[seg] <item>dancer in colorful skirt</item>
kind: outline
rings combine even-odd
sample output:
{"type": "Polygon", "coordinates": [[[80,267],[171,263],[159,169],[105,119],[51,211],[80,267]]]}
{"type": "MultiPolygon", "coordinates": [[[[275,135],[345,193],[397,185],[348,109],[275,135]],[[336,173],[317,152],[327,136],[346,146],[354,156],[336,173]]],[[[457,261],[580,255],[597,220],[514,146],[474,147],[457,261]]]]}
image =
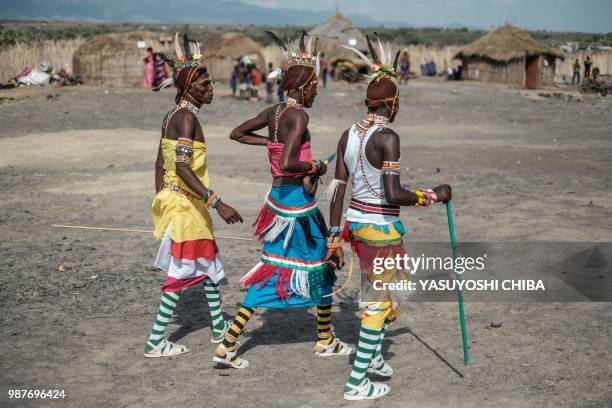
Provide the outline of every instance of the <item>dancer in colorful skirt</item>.
{"type": "MultiPolygon", "coordinates": [[[[184,35],[184,54],[179,46],[177,33],[175,38],[178,61],[173,60],[164,55],[164,59],[176,70],[174,81],[177,86],[176,106],[166,115],[162,125],[162,133],[156,167],[156,195],[152,207],[155,228],[154,233],[157,238],[162,240],[155,263],[156,267],[168,273],[166,283],[161,289],[162,295],[158,314],[151,334],[145,346],[145,357],[164,357],[182,354],[189,351],[186,346],[174,344],[163,337],[183,289],[197,284],[201,285],[208,303],[212,325],[211,342],[216,343],[222,341],[229,326],[222,317],[218,283],[225,275],[215,242],[212,222],[208,208],[214,208],[222,219],[229,223],[242,222],[241,216],[231,207],[225,204],[211,188],[208,175],[205,140],[197,115],[202,104],[210,104],[213,98],[212,79],[205,68],[199,65],[199,44],[190,42],[184,35]]],[[[163,87],[172,81],[166,81],[163,87]]]]}
{"type": "Polygon", "coordinates": [[[353,352],[352,348],[335,337],[331,324],[332,290],[335,279],[334,269],[325,262],[327,225],[315,202],[316,182],[310,180],[325,173],[327,168],[324,162],[312,158],[310,134],[307,127],[309,118],[303,108],[312,106],[316,93],[318,73],[318,59],[310,51],[312,41],[305,43],[305,33],[302,34],[298,51],[284,45],[274,34],[269,33],[280,46],[288,60],[288,65],[282,74],[282,83],[287,95],[286,102],[268,108],[255,117],[243,123],[232,132],[231,138],[245,144],[267,146],[273,180],[272,186],[266,196],[265,204],[254,224],[255,232],[264,243],[260,262],[240,280],[249,289],[235,318],[222,343],[216,348],[213,361],[236,368],[248,367],[248,361],[237,356],[237,339],[257,308],[300,308],[317,306],[318,338],[314,350],[317,356],[349,355],[353,352]],[[268,128],[268,136],[259,136],[255,131],[268,128]]]}
{"type": "Polygon", "coordinates": [[[374,273],[374,258],[394,258],[405,253],[402,242],[405,231],[399,217],[401,206],[427,206],[438,201],[447,202],[451,197],[450,185],[441,185],[433,189],[407,190],[402,187],[400,181],[400,150],[399,135],[390,128],[399,108],[399,89],[394,80],[399,54],[397,53],[393,65],[389,64],[390,50],[385,50],[378,39],[380,58],[367,37],[371,60],[357,50],[352,49],[365,60],[372,69],[366,99],[368,114],[367,119],[357,122],[343,133],[338,145],[335,178],[323,196],[331,200],[328,244],[329,252],[327,258],[331,266],[341,269],[344,263],[341,243],[343,239],[350,242],[354,253],[359,257],[362,274],[361,304],[363,308],[357,353],[351,373],[344,389],[344,399],[351,400],[374,399],[389,393],[389,387],[384,384],[372,382],[365,376],[367,372],[390,378],[394,370],[384,361],[381,351],[385,331],[389,323],[395,319],[399,311],[399,300],[396,293],[385,290],[374,290],[371,284],[375,279],[386,283],[397,282],[408,277],[393,268],[387,268],[380,274],[374,273]],[[340,228],[346,185],[350,177],[352,185],[352,194],[344,228],[340,228]]]}

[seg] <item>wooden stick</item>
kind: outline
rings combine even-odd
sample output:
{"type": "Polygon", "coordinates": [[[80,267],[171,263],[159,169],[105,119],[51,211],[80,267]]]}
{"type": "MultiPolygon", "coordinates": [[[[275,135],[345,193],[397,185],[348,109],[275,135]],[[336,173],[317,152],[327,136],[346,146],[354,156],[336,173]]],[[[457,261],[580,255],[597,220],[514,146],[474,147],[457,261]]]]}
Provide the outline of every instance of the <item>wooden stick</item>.
{"type": "MultiPolygon", "coordinates": [[[[105,231],[124,232],[149,233],[153,233],[153,231],[151,230],[133,229],[125,228],[98,227],[82,226],[70,225],[52,224],[51,227],[64,228],[74,229],[95,230],[105,231]]],[[[252,241],[254,238],[237,237],[220,235],[215,235],[214,238],[237,240],[248,241],[252,241]]]]}

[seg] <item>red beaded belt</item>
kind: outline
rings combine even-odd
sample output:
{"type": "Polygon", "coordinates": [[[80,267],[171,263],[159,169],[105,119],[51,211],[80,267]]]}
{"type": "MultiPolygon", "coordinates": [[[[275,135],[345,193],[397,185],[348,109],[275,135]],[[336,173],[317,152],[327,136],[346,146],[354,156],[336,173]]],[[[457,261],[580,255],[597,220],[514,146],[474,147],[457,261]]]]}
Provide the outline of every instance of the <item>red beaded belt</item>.
{"type": "Polygon", "coordinates": [[[388,215],[399,216],[400,212],[400,207],[396,205],[389,205],[372,203],[368,203],[361,201],[357,200],[353,198],[350,202],[350,208],[354,210],[358,211],[362,213],[370,213],[388,215]]]}
{"type": "Polygon", "coordinates": [[[193,196],[193,194],[177,185],[172,183],[164,182],[164,187],[168,188],[171,190],[180,194],[182,194],[188,197],[191,196],[193,196]]]}

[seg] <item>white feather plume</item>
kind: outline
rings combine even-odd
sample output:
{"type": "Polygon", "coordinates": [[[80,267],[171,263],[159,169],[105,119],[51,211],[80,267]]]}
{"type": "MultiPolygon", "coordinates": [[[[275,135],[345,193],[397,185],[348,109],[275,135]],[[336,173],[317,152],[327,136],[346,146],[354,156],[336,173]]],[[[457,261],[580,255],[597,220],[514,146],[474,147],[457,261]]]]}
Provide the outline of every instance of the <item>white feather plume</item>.
{"type": "Polygon", "coordinates": [[[342,44],[340,46],[354,52],[355,53],[370,67],[372,67],[374,65],[372,61],[369,60],[369,58],[356,48],[342,44]]]}
{"type": "Polygon", "coordinates": [[[377,40],[379,47],[380,57],[380,61],[384,64],[388,64],[388,56],[382,43],[379,37],[377,35],[377,40]]]}
{"type": "Polygon", "coordinates": [[[183,55],[184,55],[181,49],[179,41],[179,32],[176,32],[175,37],[174,46],[175,44],[175,50],[177,58],[177,60],[180,60],[183,55]]]}

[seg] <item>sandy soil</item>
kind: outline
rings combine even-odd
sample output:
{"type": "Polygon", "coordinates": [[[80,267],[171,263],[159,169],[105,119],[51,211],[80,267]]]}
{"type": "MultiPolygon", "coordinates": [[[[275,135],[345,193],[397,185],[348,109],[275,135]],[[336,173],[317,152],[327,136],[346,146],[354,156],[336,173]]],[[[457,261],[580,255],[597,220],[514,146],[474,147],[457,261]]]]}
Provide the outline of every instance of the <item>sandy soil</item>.
{"type": "MultiPolygon", "coordinates": [[[[150,205],[153,195],[153,168],[162,116],[171,106],[174,94],[86,87],[73,89],[18,90],[2,93],[0,103],[0,181],[3,186],[0,203],[0,301],[3,307],[0,319],[0,406],[139,407],[143,406],[282,407],[293,406],[466,407],[603,407],[612,404],[612,310],[609,303],[468,303],[466,307],[473,362],[463,367],[456,303],[417,303],[406,305],[397,324],[390,330],[385,355],[396,371],[390,395],[374,403],[347,403],[340,392],[351,367],[348,358],[319,359],[312,354],[316,322],[313,311],[260,311],[250,323],[241,348],[252,364],[246,371],[214,369],[208,314],[200,288],[186,292],[168,329],[171,339],[188,345],[192,352],[178,358],[145,360],[141,353],[157,310],[160,286],[166,278],[151,267],[158,245],[150,234],[77,231],[50,228],[53,223],[151,228],[150,205]],[[9,401],[7,389],[65,389],[66,399],[53,401],[9,401]],[[503,322],[502,328],[491,328],[491,322],[503,322]]],[[[584,97],[581,101],[541,97],[536,93],[470,83],[449,83],[421,80],[403,88],[400,114],[394,127],[403,137],[403,182],[417,185],[447,183],[453,185],[457,238],[464,241],[611,241],[612,98],[584,97]]],[[[266,106],[262,103],[232,102],[220,84],[214,103],[201,114],[208,143],[210,170],[215,189],[250,222],[257,214],[270,179],[265,151],[234,144],[228,140],[229,129],[266,106]]],[[[341,131],[362,116],[363,85],[335,85],[321,90],[310,115],[315,154],[321,157],[334,150],[341,131]]],[[[232,317],[243,295],[236,282],[258,259],[256,242],[219,240],[228,278],[222,289],[225,315],[232,317]]],[[[442,207],[402,211],[409,241],[444,241],[448,236],[442,207]]],[[[349,343],[357,340],[356,278],[333,306],[337,334],[349,343]]],[[[231,227],[217,223],[218,234],[249,236],[249,223],[231,227]]]]}

